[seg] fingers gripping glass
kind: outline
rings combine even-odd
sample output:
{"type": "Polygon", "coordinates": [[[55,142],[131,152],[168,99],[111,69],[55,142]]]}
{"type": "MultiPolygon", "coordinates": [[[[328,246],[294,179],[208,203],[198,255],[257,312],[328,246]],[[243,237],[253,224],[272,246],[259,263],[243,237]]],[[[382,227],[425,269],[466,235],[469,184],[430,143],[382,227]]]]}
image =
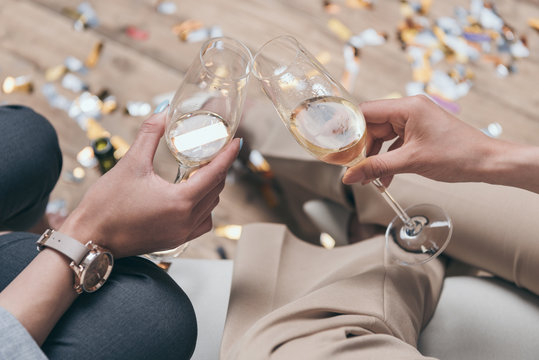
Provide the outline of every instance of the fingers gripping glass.
{"type": "MultiPolygon", "coordinates": [[[[255,54],[253,62],[253,73],[260,82],[265,93],[272,102],[284,123],[299,144],[318,159],[328,163],[350,167],[355,165],[365,158],[366,150],[366,125],[364,117],[356,102],[352,97],[297,40],[289,36],[282,36],[269,41],[255,54]]],[[[386,244],[391,261],[409,265],[423,263],[439,255],[446,247],[452,232],[451,220],[443,210],[433,205],[417,205],[404,210],[387,191],[377,178],[373,183],[397,215],[389,225],[386,232],[386,244]]]]}

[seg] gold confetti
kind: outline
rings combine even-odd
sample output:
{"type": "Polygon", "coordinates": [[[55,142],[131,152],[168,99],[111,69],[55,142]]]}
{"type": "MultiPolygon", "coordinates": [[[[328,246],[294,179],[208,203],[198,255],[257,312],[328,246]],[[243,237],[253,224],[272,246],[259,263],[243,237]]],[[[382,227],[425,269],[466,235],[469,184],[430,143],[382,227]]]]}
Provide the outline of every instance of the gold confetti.
{"type": "Polygon", "coordinates": [[[105,115],[110,113],[117,109],[118,104],[115,96],[110,94],[108,90],[109,89],[103,89],[102,91],[97,94],[97,96],[101,101],[102,102],[101,107],[101,113],[105,115]]]}
{"type": "Polygon", "coordinates": [[[117,109],[117,102],[115,97],[113,96],[107,96],[103,101],[102,108],[101,106],[101,111],[104,115],[109,114],[115,110],[117,109]]]}
{"type": "Polygon", "coordinates": [[[528,25],[534,29],[534,30],[539,31],[539,18],[531,18],[529,19],[528,20],[528,25]]]}
{"type": "Polygon", "coordinates": [[[93,46],[92,50],[88,56],[85,61],[85,65],[89,68],[94,68],[97,63],[100,57],[103,47],[103,42],[99,41],[93,46]]]}
{"type": "Polygon", "coordinates": [[[103,126],[94,119],[93,118],[89,118],[87,122],[87,129],[86,134],[88,139],[91,141],[104,137],[110,137],[110,133],[106,130],[105,130],[103,126]]]}
{"type": "Polygon", "coordinates": [[[339,13],[341,9],[339,5],[332,2],[328,0],[324,0],[323,2],[323,6],[325,11],[330,14],[335,14],[339,13]]]}
{"type": "Polygon", "coordinates": [[[439,27],[438,26],[434,26],[433,28],[433,32],[440,42],[444,43],[445,41],[445,36],[446,36],[444,31],[439,27]]]}
{"type": "Polygon", "coordinates": [[[110,138],[110,141],[112,145],[115,150],[114,152],[114,156],[116,160],[119,160],[126,154],[130,147],[129,143],[119,136],[115,135],[110,138]]]}
{"type": "Polygon", "coordinates": [[[413,69],[413,77],[414,81],[418,82],[422,82],[425,83],[429,81],[432,75],[432,70],[429,66],[425,66],[419,68],[413,69]]]}
{"type": "Polygon", "coordinates": [[[15,92],[22,92],[31,93],[33,90],[33,85],[31,81],[29,76],[21,76],[17,77],[7,76],[4,81],[2,88],[3,92],[7,94],[15,92]]]}
{"type": "Polygon", "coordinates": [[[53,82],[59,80],[62,76],[66,74],[68,70],[66,66],[63,64],[55,66],[54,66],[46,70],[45,75],[45,80],[49,82],[53,82]]]}
{"type": "Polygon", "coordinates": [[[72,8],[63,8],[62,11],[63,14],[72,19],[75,20],[74,26],[75,30],[80,31],[84,30],[88,25],[88,20],[86,16],[78,11],[72,8]]]}
{"type": "MultiPolygon", "coordinates": [[[[227,77],[228,77],[230,72],[229,71],[226,67],[221,65],[222,66],[218,66],[215,70],[212,69],[213,72],[215,76],[209,86],[212,89],[217,90],[222,90],[224,83],[228,82],[227,77]]],[[[212,64],[205,64],[206,66],[211,67],[212,64]]]]}
{"type": "Polygon", "coordinates": [[[408,45],[412,45],[416,36],[417,36],[418,31],[415,29],[404,29],[399,33],[400,37],[400,39],[404,44],[408,45]]]}
{"type": "Polygon", "coordinates": [[[255,150],[252,150],[249,155],[249,158],[248,167],[255,172],[260,172],[267,173],[271,172],[271,168],[269,164],[259,151],[255,150]]]}
{"type": "Polygon", "coordinates": [[[485,61],[487,62],[491,62],[496,66],[502,63],[502,59],[501,57],[497,55],[487,54],[483,54],[481,58],[485,61]]]}
{"type": "Polygon", "coordinates": [[[73,8],[66,7],[62,9],[61,13],[66,16],[72,19],[73,20],[77,20],[81,18],[82,14],[75,9],[73,8]]]}
{"type": "Polygon", "coordinates": [[[323,247],[327,249],[332,249],[335,247],[336,243],[335,239],[330,235],[328,233],[322,232],[320,235],[320,242],[323,247]]]}
{"type": "Polygon", "coordinates": [[[215,75],[220,77],[225,78],[229,75],[229,71],[226,66],[220,66],[214,71],[215,75]]]}
{"type": "Polygon", "coordinates": [[[171,262],[161,261],[160,261],[155,264],[166,272],[168,272],[169,269],[171,265],[171,262]]]}
{"type": "Polygon", "coordinates": [[[398,99],[403,97],[401,93],[397,92],[392,92],[388,94],[385,96],[381,98],[383,99],[398,99]]]}
{"type": "Polygon", "coordinates": [[[172,27],[172,32],[179,37],[182,41],[186,41],[189,34],[193,31],[200,29],[204,26],[202,22],[195,20],[186,20],[181,23],[176,25],[172,27]]]}
{"type": "Polygon", "coordinates": [[[412,17],[415,13],[415,12],[411,5],[407,2],[401,2],[400,11],[401,11],[401,15],[406,18],[412,17]]]}
{"type": "Polygon", "coordinates": [[[331,18],[328,22],[328,28],[343,41],[348,41],[352,35],[352,33],[350,29],[340,21],[334,18],[331,18]]]}
{"type": "Polygon", "coordinates": [[[260,189],[263,197],[266,202],[266,203],[270,208],[274,208],[279,204],[279,200],[274,188],[271,184],[267,183],[263,184],[260,189]]]}
{"type": "Polygon", "coordinates": [[[371,9],[373,8],[373,4],[372,0],[346,0],[346,6],[351,8],[364,9],[371,9]]]}
{"type": "Polygon", "coordinates": [[[421,0],[421,6],[419,12],[420,14],[424,15],[428,14],[432,5],[432,0],[421,0]]]}
{"type": "Polygon", "coordinates": [[[331,59],[331,53],[328,51],[322,51],[324,52],[320,52],[317,56],[316,54],[316,59],[323,65],[325,65],[329,63],[331,59]]]}
{"type": "Polygon", "coordinates": [[[242,226],[240,225],[225,225],[221,226],[217,226],[214,230],[214,232],[216,236],[225,238],[233,240],[239,240],[241,236],[242,230],[242,226]]]}

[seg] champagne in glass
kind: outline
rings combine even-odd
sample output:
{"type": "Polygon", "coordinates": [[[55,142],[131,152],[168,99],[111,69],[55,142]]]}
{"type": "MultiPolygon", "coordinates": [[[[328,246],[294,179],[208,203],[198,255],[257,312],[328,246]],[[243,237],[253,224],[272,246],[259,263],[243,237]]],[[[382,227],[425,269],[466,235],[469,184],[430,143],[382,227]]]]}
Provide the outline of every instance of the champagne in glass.
{"type": "Polygon", "coordinates": [[[168,133],[169,145],[171,152],[179,162],[191,168],[195,168],[206,163],[222,149],[232,137],[229,124],[219,115],[210,111],[200,111],[200,110],[178,116],[178,119],[173,119],[168,133]]]}
{"type": "Polygon", "coordinates": [[[321,96],[308,99],[304,101],[292,111],[289,124],[290,131],[298,142],[314,156],[325,162],[349,167],[355,165],[365,157],[366,138],[365,123],[363,115],[355,105],[343,98],[332,96],[321,96]]]}
{"type": "MultiPolygon", "coordinates": [[[[256,54],[253,61],[253,72],[261,84],[264,91],[273,104],[285,125],[300,145],[317,158],[325,162],[349,167],[353,166],[365,158],[366,139],[366,126],[364,117],[358,105],[344,87],[332,78],[319,62],[295,39],[289,36],[280,36],[266,43],[256,54]]],[[[436,257],[446,248],[452,232],[452,222],[442,208],[428,204],[413,206],[404,210],[377,178],[373,184],[397,215],[388,226],[386,233],[386,247],[390,256],[389,261],[407,265],[420,264],[436,257]]]]}

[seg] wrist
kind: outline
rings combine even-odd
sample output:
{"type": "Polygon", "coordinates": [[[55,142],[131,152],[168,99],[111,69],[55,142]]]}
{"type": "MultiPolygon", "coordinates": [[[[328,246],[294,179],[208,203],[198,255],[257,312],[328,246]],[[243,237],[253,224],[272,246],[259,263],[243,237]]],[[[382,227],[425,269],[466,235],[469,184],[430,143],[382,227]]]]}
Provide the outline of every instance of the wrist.
{"type": "Polygon", "coordinates": [[[69,236],[83,244],[83,245],[91,241],[95,244],[103,247],[108,248],[105,239],[106,239],[101,233],[100,228],[83,217],[84,212],[77,208],[72,212],[60,227],[58,231],[69,236]]]}
{"type": "Polygon", "coordinates": [[[537,164],[539,160],[538,150],[533,147],[509,142],[501,140],[491,139],[487,148],[484,162],[480,168],[480,178],[477,180],[493,184],[520,187],[530,190],[529,185],[533,184],[538,174],[539,170],[537,164]]]}
{"type": "Polygon", "coordinates": [[[78,295],[73,286],[74,277],[73,276],[73,272],[69,266],[72,260],[65,255],[57,251],[48,248],[44,248],[39,253],[37,257],[42,264],[47,264],[50,272],[56,274],[56,278],[58,282],[58,286],[61,286],[66,289],[70,288],[73,294],[78,295]]]}
{"type": "Polygon", "coordinates": [[[74,282],[74,288],[77,293],[88,292],[93,292],[99,289],[105,282],[108,278],[112,270],[113,264],[113,256],[108,250],[95,244],[91,241],[84,245],[81,242],[62,232],[49,229],[45,231],[36,243],[40,251],[47,249],[52,249],[60,254],[64,255],[67,259],[71,260],[68,267],[72,269],[75,275],[74,282]]]}

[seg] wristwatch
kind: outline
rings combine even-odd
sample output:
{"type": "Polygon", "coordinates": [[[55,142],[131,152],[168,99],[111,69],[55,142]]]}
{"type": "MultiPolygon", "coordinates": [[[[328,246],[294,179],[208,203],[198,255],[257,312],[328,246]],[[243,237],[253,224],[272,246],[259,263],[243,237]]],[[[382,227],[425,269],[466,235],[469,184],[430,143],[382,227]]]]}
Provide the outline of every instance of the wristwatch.
{"type": "Polygon", "coordinates": [[[78,241],[64,234],[54,230],[48,229],[41,236],[37,242],[37,247],[40,252],[45,247],[53,249],[68,257],[72,260],[69,266],[74,272],[74,288],[78,294],[85,292],[91,293],[99,289],[106,281],[110,275],[113,267],[113,256],[109,251],[97,245],[90,241],[84,245],[78,241]]]}

